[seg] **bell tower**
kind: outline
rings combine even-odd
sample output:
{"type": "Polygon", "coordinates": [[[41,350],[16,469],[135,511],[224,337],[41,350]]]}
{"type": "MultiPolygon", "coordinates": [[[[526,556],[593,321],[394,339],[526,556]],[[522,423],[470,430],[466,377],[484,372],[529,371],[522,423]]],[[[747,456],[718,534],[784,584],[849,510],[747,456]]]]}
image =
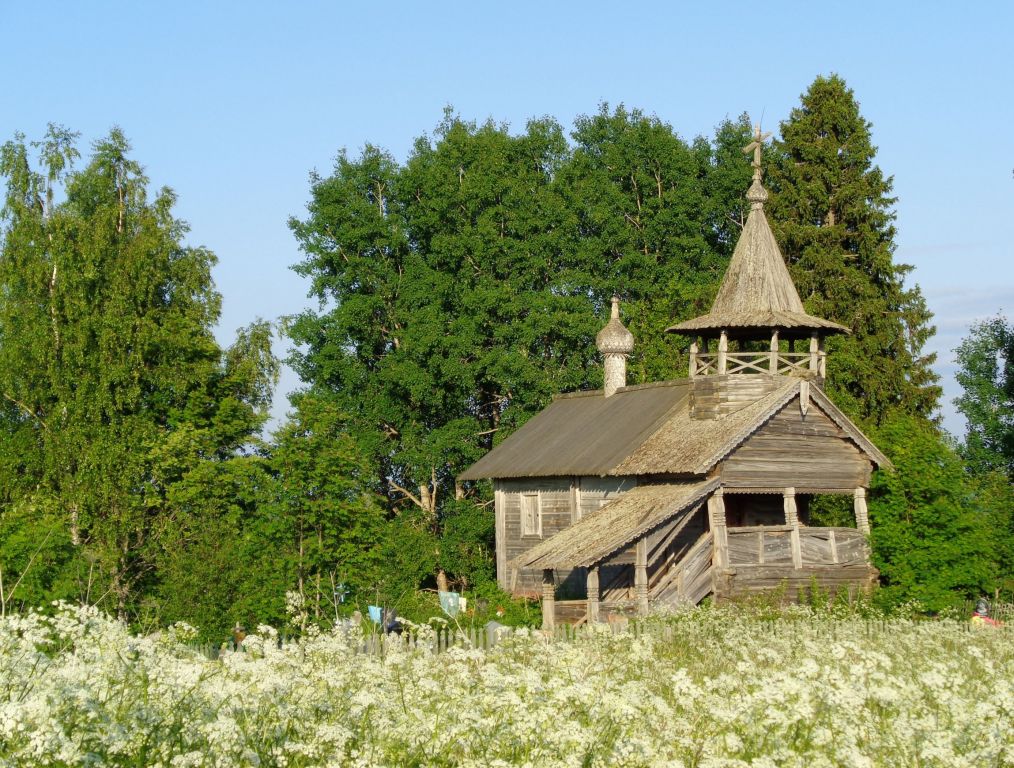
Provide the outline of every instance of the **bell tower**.
{"type": "Polygon", "coordinates": [[[826,357],[823,343],[827,335],[850,332],[844,326],[806,313],[763,211],[769,195],[762,184],[762,147],[769,134],[762,134],[758,124],[752,142],[743,149],[753,153],[753,179],[745,197],[750,203],[750,211],[710,313],[670,327],[667,331],[691,337],[689,372],[692,396],[691,412],[696,419],[714,419],[739,409],[783,384],[786,377],[797,377],[821,387],[825,377],[826,357]]]}

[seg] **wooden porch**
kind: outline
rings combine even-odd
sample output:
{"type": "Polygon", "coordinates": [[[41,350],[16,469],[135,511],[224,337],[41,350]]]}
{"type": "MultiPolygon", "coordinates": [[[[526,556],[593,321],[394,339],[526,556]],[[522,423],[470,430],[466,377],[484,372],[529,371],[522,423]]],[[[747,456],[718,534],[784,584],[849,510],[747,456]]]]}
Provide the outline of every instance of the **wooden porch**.
{"type": "Polygon", "coordinates": [[[542,601],[547,619],[552,610],[552,618],[545,626],[621,620],[646,613],[650,607],[697,604],[710,594],[717,601],[732,600],[784,588],[784,600],[794,602],[815,585],[832,595],[843,589],[851,596],[869,591],[876,584],[879,573],[869,563],[869,547],[865,534],[856,528],[834,527],[809,527],[797,525],[727,527],[719,536],[725,540],[720,552],[712,531],[705,532],[679,561],[668,567],[638,578],[642,568],[647,572],[647,563],[626,566],[626,578],[616,574],[609,584],[598,587],[599,568],[588,569],[589,590],[587,599],[556,600],[551,571],[547,571],[542,601]],[[640,586],[642,578],[647,581],[647,591],[640,586]]]}

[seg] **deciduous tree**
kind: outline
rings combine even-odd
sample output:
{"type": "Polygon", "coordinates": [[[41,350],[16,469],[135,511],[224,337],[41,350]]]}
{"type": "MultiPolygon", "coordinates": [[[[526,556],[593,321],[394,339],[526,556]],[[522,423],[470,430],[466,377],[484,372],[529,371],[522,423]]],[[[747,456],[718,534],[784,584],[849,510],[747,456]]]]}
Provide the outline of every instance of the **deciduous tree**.
{"type": "Polygon", "coordinates": [[[958,369],[956,377],[964,392],[954,402],[967,421],[967,429],[962,450],[969,467],[978,474],[1000,469],[1014,482],[1014,329],[1005,317],[998,316],[974,325],[957,350],[958,369]]]}
{"type": "Polygon", "coordinates": [[[918,599],[930,609],[939,610],[958,601],[991,592],[999,584],[1002,555],[995,525],[997,493],[987,494],[966,475],[960,457],[936,426],[917,416],[897,414],[883,424],[873,437],[896,465],[896,471],[875,473],[870,504],[874,564],[880,570],[883,596],[890,602],[918,599]]]}
{"type": "MultiPolygon", "coordinates": [[[[168,491],[201,461],[224,460],[235,454],[264,421],[277,365],[269,350],[270,332],[265,324],[251,326],[227,352],[220,348],[211,332],[219,317],[220,299],[210,278],[214,257],[207,249],[184,245],[187,226],[172,215],[175,195],[165,187],[151,197],[140,165],[130,157],[128,141],[117,128],[95,144],[88,165],[75,171],[74,133],[52,126],[45,140],[31,146],[41,153],[38,168],[22,136],[5,144],[0,152],[0,171],[7,180],[3,209],[0,272],[0,500],[2,513],[40,522],[47,531],[59,522],[51,538],[63,548],[52,560],[69,565],[74,577],[52,579],[48,585],[77,583],[71,597],[94,600],[107,596],[120,614],[132,612],[139,589],[156,581],[154,566],[163,520],[172,513],[168,491]]],[[[7,577],[28,567],[28,560],[11,561],[2,545],[7,577]]]]}

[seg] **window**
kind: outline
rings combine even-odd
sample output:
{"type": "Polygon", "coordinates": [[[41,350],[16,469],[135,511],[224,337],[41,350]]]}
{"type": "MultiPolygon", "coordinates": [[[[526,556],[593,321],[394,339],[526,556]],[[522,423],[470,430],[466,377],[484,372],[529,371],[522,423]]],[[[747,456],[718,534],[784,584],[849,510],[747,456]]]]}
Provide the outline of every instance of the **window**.
{"type": "Polygon", "coordinates": [[[542,536],[540,496],[538,492],[526,492],[521,494],[521,527],[523,536],[542,536]]]}

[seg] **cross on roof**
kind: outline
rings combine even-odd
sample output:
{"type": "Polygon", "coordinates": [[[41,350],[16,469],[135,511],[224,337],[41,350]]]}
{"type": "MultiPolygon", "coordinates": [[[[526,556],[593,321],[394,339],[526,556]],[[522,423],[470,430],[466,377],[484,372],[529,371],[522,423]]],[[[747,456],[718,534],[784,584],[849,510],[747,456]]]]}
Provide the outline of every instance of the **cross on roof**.
{"type": "Polygon", "coordinates": [[[759,122],[755,127],[755,131],[752,142],[743,148],[744,153],[748,153],[752,151],[754,154],[752,165],[757,172],[761,167],[761,154],[764,141],[771,137],[771,132],[762,133],[759,122]]]}

